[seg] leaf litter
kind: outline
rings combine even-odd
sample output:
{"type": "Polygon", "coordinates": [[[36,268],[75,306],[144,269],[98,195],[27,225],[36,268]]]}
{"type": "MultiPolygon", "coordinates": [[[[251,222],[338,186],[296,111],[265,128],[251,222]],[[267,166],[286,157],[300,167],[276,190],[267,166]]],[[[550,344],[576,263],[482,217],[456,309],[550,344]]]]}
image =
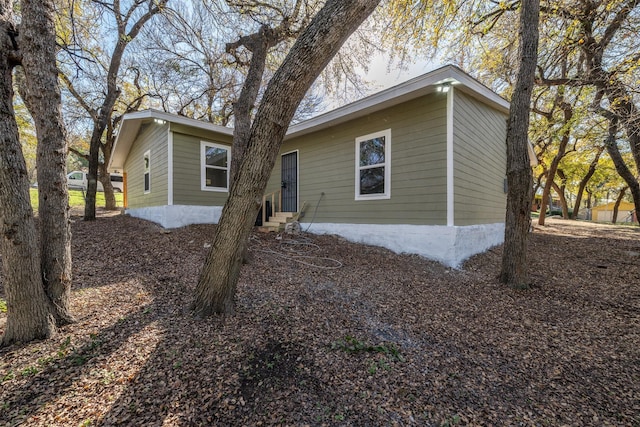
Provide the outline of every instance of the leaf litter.
{"type": "MultiPolygon", "coordinates": [[[[502,247],[471,258],[458,271],[414,255],[395,254],[381,248],[356,244],[335,236],[251,234],[248,264],[244,265],[238,286],[236,315],[196,319],[187,311],[215,226],[197,225],[171,230],[123,215],[103,215],[92,223],[73,218],[74,276],[72,306],[77,322],[61,329],[53,339],[0,349],[0,426],[80,426],[117,425],[196,426],[220,425],[344,426],[563,425],[640,426],[640,229],[555,220],[531,233],[529,254],[532,289],[525,291],[510,290],[497,282],[502,247]]],[[[0,313],[0,333],[6,322],[6,313],[0,313]]]]}

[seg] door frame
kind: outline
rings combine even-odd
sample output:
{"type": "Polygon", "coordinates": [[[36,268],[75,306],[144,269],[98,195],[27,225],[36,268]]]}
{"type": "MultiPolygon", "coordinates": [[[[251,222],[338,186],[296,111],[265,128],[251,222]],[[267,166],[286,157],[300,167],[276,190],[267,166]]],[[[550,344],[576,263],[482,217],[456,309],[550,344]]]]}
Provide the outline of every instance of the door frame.
{"type": "Polygon", "coordinates": [[[296,153],[296,213],[299,208],[299,198],[300,176],[300,172],[299,174],[300,168],[299,166],[300,162],[300,156],[299,149],[295,149],[281,154],[280,173],[281,183],[283,179],[282,172],[282,164],[283,166],[282,158],[287,155],[294,153],[296,153]]]}

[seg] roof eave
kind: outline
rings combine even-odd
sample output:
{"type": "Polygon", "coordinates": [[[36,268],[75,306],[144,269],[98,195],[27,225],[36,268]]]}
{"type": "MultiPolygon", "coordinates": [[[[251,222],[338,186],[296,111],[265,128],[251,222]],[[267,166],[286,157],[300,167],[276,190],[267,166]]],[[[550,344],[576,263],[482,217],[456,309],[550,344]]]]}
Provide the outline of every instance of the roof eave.
{"type": "Polygon", "coordinates": [[[107,169],[111,171],[124,169],[124,163],[142,124],[146,121],[156,120],[162,122],[174,123],[228,135],[233,135],[233,129],[198,120],[161,111],[152,109],[129,113],[124,116],[115,140],[111,158],[107,169]]]}
{"type": "Polygon", "coordinates": [[[448,82],[458,89],[505,113],[509,111],[509,103],[494,92],[453,65],[447,65],[430,72],[352,103],[346,105],[318,116],[290,126],[285,139],[300,136],[355,119],[392,106],[435,92],[442,83],[448,82]]]}

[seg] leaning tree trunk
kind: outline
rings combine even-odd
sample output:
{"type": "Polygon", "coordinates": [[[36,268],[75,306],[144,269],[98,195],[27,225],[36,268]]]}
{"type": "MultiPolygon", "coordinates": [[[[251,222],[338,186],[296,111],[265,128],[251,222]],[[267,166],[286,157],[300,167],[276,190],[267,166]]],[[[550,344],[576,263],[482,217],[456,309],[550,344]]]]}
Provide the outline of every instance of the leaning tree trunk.
{"type": "Polygon", "coordinates": [[[57,325],[61,326],[73,321],[70,309],[71,275],[71,236],[66,175],[67,145],[61,107],[61,96],[58,81],[58,71],[56,65],[56,52],[54,18],[54,2],[50,0],[22,0],[21,48],[23,56],[22,62],[25,75],[26,103],[35,123],[38,142],[37,153],[37,170],[39,190],[40,247],[42,273],[44,288],[51,301],[57,325]]]}
{"type": "Polygon", "coordinates": [[[554,182],[553,181],[552,186],[554,190],[558,195],[560,202],[562,213],[562,217],[565,219],[569,219],[568,208],[568,204],[565,195],[565,186],[560,186],[554,182]]]}
{"type": "Polygon", "coordinates": [[[196,315],[205,316],[215,313],[233,313],[235,291],[242,262],[242,256],[265,189],[286,131],[298,105],[313,82],[349,36],[377,6],[380,0],[328,0],[298,39],[267,87],[252,127],[246,153],[236,176],[217,228],[213,243],[198,281],[193,309],[196,315]]]}
{"type": "Polygon", "coordinates": [[[620,190],[620,191],[613,208],[612,221],[613,224],[616,224],[620,205],[625,195],[626,191],[629,187],[625,187],[620,190]]]}
{"type": "Polygon", "coordinates": [[[617,124],[617,119],[610,119],[609,126],[609,134],[606,143],[606,149],[614,164],[616,170],[626,183],[632,195],[637,220],[640,221],[640,184],[637,179],[627,166],[617,146],[616,137],[618,129],[617,124]]]}
{"type": "Polygon", "coordinates": [[[601,155],[605,148],[606,147],[602,146],[597,149],[596,154],[593,160],[591,162],[587,174],[581,179],[577,193],[576,200],[574,208],[571,219],[577,219],[581,204],[584,191],[587,184],[595,172],[601,155]]]}
{"type": "Polygon", "coordinates": [[[518,55],[520,64],[509,116],[507,132],[507,178],[508,188],[505,233],[500,280],[504,283],[516,288],[528,288],[527,253],[527,242],[531,220],[530,216],[532,195],[532,174],[528,157],[528,135],[530,104],[537,60],[538,28],[540,5],[539,0],[521,2],[519,39],[520,43],[518,55]]]}
{"type": "Polygon", "coordinates": [[[106,164],[101,164],[99,168],[99,179],[103,186],[104,195],[105,201],[105,209],[110,211],[117,210],[117,207],[114,190],[108,170],[106,164]]]}
{"type": "MultiPolygon", "coordinates": [[[[92,221],[96,219],[96,199],[98,176],[100,141],[103,133],[106,126],[102,126],[96,122],[93,129],[90,141],[89,158],[88,157],[87,189],[85,195],[85,206],[83,219],[86,221],[92,221]]],[[[98,120],[102,120],[102,116],[98,120]]]]}
{"type": "MultiPolygon", "coordinates": [[[[271,44],[268,36],[269,29],[263,26],[259,31],[251,36],[246,37],[247,40],[241,40],[238,44],[243,43],[252,53],[250,64],[245,81],[237,101],[233,104],[234,118],[234,128],[232,152],[233,160],[230,166],[230,176],[229,181],[232,186],[246,152],[251,130],[251,113],[255,105],[265,70],[268,51],[271,44]]],[[[235,46],[231,44],[226,46],[228,52],[235,46]]]]}
{"type": "Polygon", "coordinates": [[[15,64],[10,57],[16,50],[16,43],[8,35],[13,32],[12,18],[12,2],[8,0],[0,0],[0,42],[2,47],[0,55],[0,228],[3,282],[7,303],[7,321],[0,345],[8,345],[15,342],[23,342],[50,336],[55,330],[53,319],[49,312],[48,300],[42,286],[38,253],[37,237],[30,200],[28,175],[18,135],[18,129],[12,104],[14,97],[13,91],[12,70],[15,64]]]}
{"type": "Polygon", "coordinates": [[[549,198],[551,190],[560,162],[565,155],[566,150],[570,137],[571,128],[568,124],[573,116],[573,111],[571,106],[565,102],[561,102],[562,109],[564,113],[564,128],[557,153],[556,153],[548,170],[542,197],[542,204],[540,210],[538,222],[539,225],[544,226],[545,224],[546,210],[549,205],[549,198]]]}

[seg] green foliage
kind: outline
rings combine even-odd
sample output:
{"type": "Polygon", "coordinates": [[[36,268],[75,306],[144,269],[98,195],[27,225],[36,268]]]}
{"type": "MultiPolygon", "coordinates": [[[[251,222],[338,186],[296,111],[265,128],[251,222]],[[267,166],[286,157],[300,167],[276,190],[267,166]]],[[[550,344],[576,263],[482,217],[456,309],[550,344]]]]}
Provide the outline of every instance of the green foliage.
{"type": "Polygon", "coordinates": [[[6,313],[7,311],[7,306],[6,301],[0,298],[0,312],[6,313]]]}
{"type": "Polygon", "coordinates": [[[57,354],[58,357],[61,358],[67,355],[70,350],[71,341],[71,337],[67,336],[65,340],[60,345],[57,354]]]}
{"type": "Polygon", "coordinates": [[[9,381],[13,379],[14,379],[15,375],[14,375],[13,371],[9,370],[8,372],[1,377],[0,378],[0,384],[4,383],[5,381],[9,381]]]}
{"type": "Polygon", "coordinates": [[[353,354],[365,352],[370,353],[378,353],[383,354],[396,361],[404,362],[404,358],[401,354],[399,349],[396,345],[392,343],[373,345],[369,344],[354,337],[348,335],[342,340],[336,341],[332,343],[332,349],[337,350],[341,350],[353,354]]]}
{"type": "Polygon", "coordinates": [[[38,368],[34,366],[29,366],[21,371],[21,374],[23,377],[32,376],[38,373],[38,368]]]}

